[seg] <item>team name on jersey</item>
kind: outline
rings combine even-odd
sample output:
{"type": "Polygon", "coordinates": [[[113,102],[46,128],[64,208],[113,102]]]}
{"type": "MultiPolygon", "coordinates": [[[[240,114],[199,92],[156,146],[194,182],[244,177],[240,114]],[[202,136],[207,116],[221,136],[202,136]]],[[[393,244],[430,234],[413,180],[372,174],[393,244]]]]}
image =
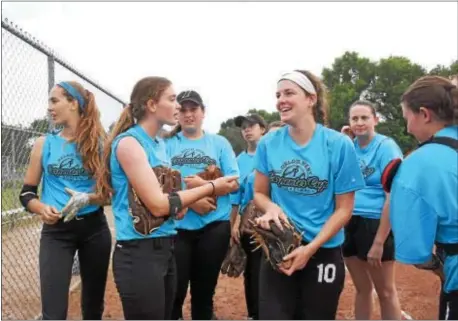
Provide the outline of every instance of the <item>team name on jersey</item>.
{"type": "Polygon", "coordinates": [[[281,188],[285,188],[290,191],[300,194],[307,195],[318,194],[324,191],[328,186],[328,180],[324,179],[320,179],[317,175],[314,175],[310,165],[303,160],[295,159],[283,162],[279,170],[273,170],[269,172],[269,178],[271,183],[276,185],[281,188]]]}

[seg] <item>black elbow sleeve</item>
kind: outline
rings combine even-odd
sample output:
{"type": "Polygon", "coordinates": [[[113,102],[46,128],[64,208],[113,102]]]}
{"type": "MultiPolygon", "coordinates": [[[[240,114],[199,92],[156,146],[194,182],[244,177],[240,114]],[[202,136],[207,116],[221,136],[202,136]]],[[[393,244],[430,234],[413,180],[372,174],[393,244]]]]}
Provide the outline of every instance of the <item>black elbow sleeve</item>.
{"type": "Polygon", "coordinates": [[[19,197],[21,203],[24,208],[27,209],[27,206],[29,202],[33,199],[38,199],[38,194],[37,196],[38,190],[38,186],[24,184],[21,190],[19,197]]]}
{"type": "Polygon", "coordinates": [[[182,204],[180,196],[175,192],[174,192],[170,194],[168,198],[169,200],[169,214],[172,219],[175,219],[177,215],[182,209],[182,204]]]}

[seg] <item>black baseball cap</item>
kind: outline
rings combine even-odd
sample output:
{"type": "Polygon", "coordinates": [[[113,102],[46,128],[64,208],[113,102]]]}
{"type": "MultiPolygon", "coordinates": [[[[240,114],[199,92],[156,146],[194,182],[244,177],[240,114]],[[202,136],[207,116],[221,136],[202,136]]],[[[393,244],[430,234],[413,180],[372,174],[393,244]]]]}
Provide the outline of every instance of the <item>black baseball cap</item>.
{"type": "Polygon", "coordinates": [[[260,126],[261,127],[266,129],[267,128],[267,124],[263,117],[257,114],[253,114],[255,113],[252,114],[242,115],[235,117],[234,122],[237,127],[241,127],[242,123],[245,121],[246,121],[252,124],[259,124],[260,126]]]}
{"type": "Polygon", "coordinates": [[[178,103],[181,104],[185,102],[192,102],[204,108],[205,107],[202,99],[200,95],[196,91],[192,90],[186,90],[188,91],[184,91],[178,94],[177,99],[178,103]]]}

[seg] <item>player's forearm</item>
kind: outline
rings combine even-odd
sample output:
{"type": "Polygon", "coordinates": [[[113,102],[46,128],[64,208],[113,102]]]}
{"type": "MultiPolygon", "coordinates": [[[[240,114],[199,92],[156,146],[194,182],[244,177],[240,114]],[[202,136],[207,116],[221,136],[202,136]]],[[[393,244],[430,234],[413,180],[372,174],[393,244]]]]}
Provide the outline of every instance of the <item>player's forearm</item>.
{"type": "Polygon", "coordinates": [[[258,192],[255,192],[254,194],[254,198],[253,200],[255,205],[260,211],[264,213],[268,211],[270,208],[275,207],[279,207],[274,203],[273,203],[271,199],[266,195],[262,193],[258,192]]]}
{"type": "Polygon", "coordinates": [[[190,189],[177,192],[177,193],[180,197],[181,201],[183,207],[188,207],[199,200],[205,197],[206,196],[212,196],[214,192],[214,185],[208,182],[205,183],[207,184],[202,185],[202,186],[190,189]]]}
{"type": "Polygon", "coordinates": [[[237,217],[239,216],[238,212],[239,208],[239,205],[232,205],[232,208],[230,218],[230,223],[231,227],[233,227],[235,222],[236,222],[237,217]]]}
{"type": "Polygon", "coordinates": [[[317,250],[320,248],[339,232],[347,223],[351,219],[352,211],[347,208],[338,208],[333,214],[324,225],[323,227],[316,237],[308,244],[317,250]]]}
{"type": "Polygon", "coordinates": [[[381,216],[379,227],[377,231],[376,235],[374,239],[374,243],[379,244],[384,244],[390,232],[391,228],[390,222],[389,219],[389,204],[390,202],[389,193],[386,197],[381,216]]]}
{"type": "Polygon", "coordinates": [[[46,206],[46,204],[42,203],[40,200],[35,198],[36,199],[33,199],[28,202],[26,210],[27,210],[31,213],[39,215],[43,210],[46,206]]]}

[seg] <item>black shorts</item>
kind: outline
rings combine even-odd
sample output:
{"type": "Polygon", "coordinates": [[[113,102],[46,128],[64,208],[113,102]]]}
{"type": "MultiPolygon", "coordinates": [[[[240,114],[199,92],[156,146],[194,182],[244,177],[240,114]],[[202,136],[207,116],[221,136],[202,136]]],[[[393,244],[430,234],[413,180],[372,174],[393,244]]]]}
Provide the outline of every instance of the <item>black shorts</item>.
{"type": "MultiPolygon", "coordinates": [[[[367,255],[371,248],[377,232],[380,223],[380,219],[372,219],[359,216],[353,215],[351,219],[345,228],[345,241],[343,245],[343,257],[350,257],[355,256],[362,260],[367,261],[367,255]]],[[[394,261],[394,240],[391,231],[384,244],[382,259],[382,261],[394,261]]]]}
{"type": "Polygon", "coordinates": [[[331,320],[335,319],[340,296],[344,286],[345,274],[345,268],[340,247],[335,248],[320,248],[312,257],[303,269],[294,273],[290,276],[274,271],[264,255],[260,262],[259,289],[259,320],[331,320]]]}

